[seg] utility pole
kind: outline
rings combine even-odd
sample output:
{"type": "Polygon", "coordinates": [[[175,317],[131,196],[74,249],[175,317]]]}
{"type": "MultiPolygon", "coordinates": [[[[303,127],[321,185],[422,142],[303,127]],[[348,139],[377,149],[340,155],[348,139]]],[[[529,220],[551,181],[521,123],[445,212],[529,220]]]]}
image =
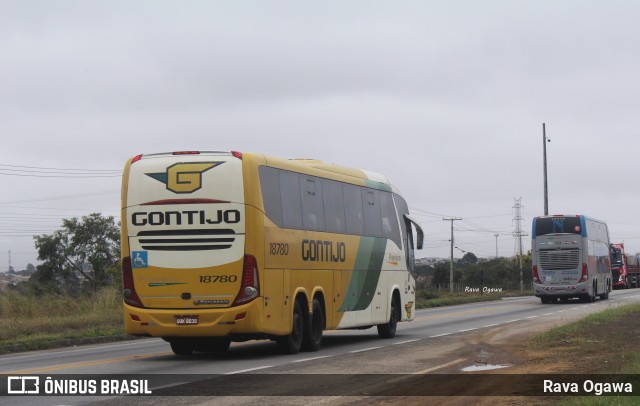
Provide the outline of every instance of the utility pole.
{"type": "Polygon", "coordinates": [[[547,170],[547,160],[546,145],[549,141],[546,136],[546,132],[545,123],[543,123],[543,166],[544,188],[544,216],[548,215],[548,193],[547,170]]]}
{"type": "Polygon", "coordinates": [[[496,239],[496,254],[495,256],[497,260],[498,258],[498,240],[499,234],[497,233],[495,233],[494,236],[496,239]]]}
{"type": "Polygon", "coordinates": [[[456,218],[452,217],[450,218],[443,218],[444,221],[451,221],[451,236],[450,265],[450,292],[453,292],[453,285],[454,281],[453,272],[453,261],[454,239],[454,233],[453,222],[455,221],[462,220],[462,218],[456,218]]]}
{"type": "Polygon", "coordinates": [[[520,290],[523,291],[523,278],[522,247],[522,237],[528,235],[523,232],[521,225],[523,218],[521,214],[521,209],[524,207],[521,203],[522,198],[514,198],[515,204],[513,207],[515,210],[515,215],[514,220],[516,229],[513,234],[517,239],[516,242],[518,247],[519,255],[520,282],[520,290]]]}

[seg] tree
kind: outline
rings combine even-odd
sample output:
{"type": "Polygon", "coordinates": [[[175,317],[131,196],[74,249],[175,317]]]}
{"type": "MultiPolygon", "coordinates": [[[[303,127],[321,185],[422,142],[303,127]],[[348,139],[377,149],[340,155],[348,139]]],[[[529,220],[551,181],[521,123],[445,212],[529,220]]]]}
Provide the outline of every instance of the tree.
{"type": "Polygon", "coordinates": [[[112,216],[104,217],[99,213],[93,213],[82,218],[62,219],[62,229],[56,231],[52,234],[35,236],[34,240],[39,257],[44,263],[38,267],[45,279],[49,282],[57,281],[59,284],[74,283],[80,275],[85,280],[92,292],[108,284],[112,278],[111,274],[117,271],[120,257],[120,234],[119,227],[112,216]]]}
{"type": "Polygon", "coordinates": [[[465,253],[461,260],[464,265],[472,264],[476,264],[478,261],[478,259],[476,255],[471,252],[466,252],[468,253],[465,253]]]}

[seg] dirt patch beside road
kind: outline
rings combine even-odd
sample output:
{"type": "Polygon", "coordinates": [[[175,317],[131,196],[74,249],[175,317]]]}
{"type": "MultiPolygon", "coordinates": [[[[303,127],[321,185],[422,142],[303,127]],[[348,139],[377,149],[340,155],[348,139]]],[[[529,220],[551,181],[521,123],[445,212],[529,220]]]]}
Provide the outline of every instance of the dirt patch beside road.
{"type": "MultiPolygon", "coordinates": [[[[483,334],[477,332],[461,339],[465,342],[462,352],[456,352],[455,358],[466,358],[463,363],[433,372],[440,374],[461,374],[461,368],[467,366],[510,365],[506,368],[472,373],[481,374],[542,374],[595,374],[620,373],[631,359],[640,338],[640,319],[636,313],[630,313],[597,325],[589,326],[588,330],[578,331],[570,335],[558,336],[555,340],[543,344],[534,342],[534,337],[544,331],[569,321],[537,319],[532,323],[513,325],[509,324],[493,329],[483,334]]],[[[528,406],[556,404],[563,398],[552,396],[527,397],[517,396],[465,396],[431,397],[409,397],[387,397],[369,398],[369,403],[384,405],[412,405],[425,404],[426,399],[430,405],[519,405],[526,402],[528,406]]],[[[415,386],[396,390],[405,393],[420,393],[420,388],[415,386]]],[[[504,380],[496,380],[496,385],[503,384],[504,380]]]]}

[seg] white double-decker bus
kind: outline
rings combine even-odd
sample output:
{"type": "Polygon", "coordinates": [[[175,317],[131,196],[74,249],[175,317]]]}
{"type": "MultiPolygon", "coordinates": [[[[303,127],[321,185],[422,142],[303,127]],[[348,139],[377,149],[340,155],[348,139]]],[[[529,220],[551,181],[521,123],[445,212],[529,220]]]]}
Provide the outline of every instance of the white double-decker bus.
{"type": "Polygon", "coordinates": [[[554,302],[558,299],[565,300],[576,296],[585,302],[594,302],[598,295],[602,300],[607,299],[612,289],[609,233],[606,223],[581,215],[555,215],[534,218],[532,230],[532,257],[534,294],[545,304],[554,302]]]}

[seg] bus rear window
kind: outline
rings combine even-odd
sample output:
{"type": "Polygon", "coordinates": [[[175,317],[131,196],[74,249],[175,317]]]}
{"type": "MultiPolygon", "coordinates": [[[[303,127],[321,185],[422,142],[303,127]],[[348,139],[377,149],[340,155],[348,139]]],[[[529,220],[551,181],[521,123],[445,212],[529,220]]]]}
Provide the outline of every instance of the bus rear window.
{"type": "Polygon", "coordinates": [[[549,218],[538,218],[536,221],[535,233],[537,236],[551,234],[581,234],[582,230],[579,217],[551,217],[549,218]]]}

